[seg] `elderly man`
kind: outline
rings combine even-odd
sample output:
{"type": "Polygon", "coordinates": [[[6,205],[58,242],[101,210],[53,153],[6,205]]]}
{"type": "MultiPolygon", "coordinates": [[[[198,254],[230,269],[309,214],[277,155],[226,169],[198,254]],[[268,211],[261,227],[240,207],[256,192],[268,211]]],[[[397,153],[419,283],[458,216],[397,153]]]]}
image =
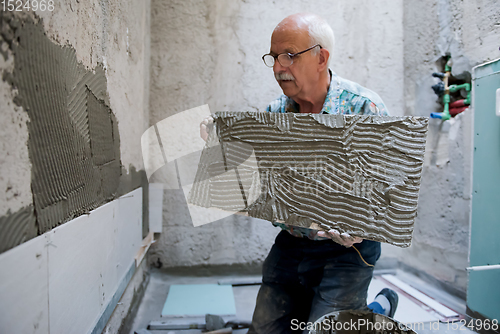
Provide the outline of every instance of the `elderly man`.
{"type": "MultiPolygon", "coordinates": [[[[339,233],[334,230],[326,232],[274,223],[282,228],[263,266],[263,282],[258,295],[251,328],[248,333],[274,334],[296,332],[302,322],[313,322],[325,314],[339,310],[366,309],[367,290],[373,274],[373,267],[381,252],[380,243],[339,233]]],[[[385,105],[377,94],[355,83],[341,78],[329,70],[334,41],[333,32],[328,24],[318,16],[310,14],[296,14],[288,17],[278,24],[272,35],[270,53],[263,56],[264,63],[273,69],[275,77],[284,94],[267,107],[268,112],[388,115],[385,105]]],[[[393,316],[397,303],[397,293],[385,288],[368,307],[375,312],[393,316]]],[[[206,126],[210,119],[201,123],[201,137],[207,138],[206,126]]]]}
{"type": "MultiPolygon", "coordinates": [[[[323,232],[277,224],[282,228],[263,266],[263,283],[258,296],[250,333],[289,333],[300,322],[313,322],[331,311],[366,308],[367,290],[373,274],[373,267],[380,255],[380,243],[339,233],[334,230],[323,232]]],[[[320,17],[310,14],[296,14],[288,17],[278,24],[272,35],[270,53],[263,56],[264,63],[273,69],[275,77],[284,94],[268,106],[267,111],[272,112],[327,113],[388,115],[385,105],[377,94],[357,84],[341,78],[329,70],[334,41],[334,35],[329,25],[320,17]]],[[[393,317],[397,302],[397,296],[392,290],[384,289],[377,297],[376,302],[370,304],[370,309],[393,317]]]]}

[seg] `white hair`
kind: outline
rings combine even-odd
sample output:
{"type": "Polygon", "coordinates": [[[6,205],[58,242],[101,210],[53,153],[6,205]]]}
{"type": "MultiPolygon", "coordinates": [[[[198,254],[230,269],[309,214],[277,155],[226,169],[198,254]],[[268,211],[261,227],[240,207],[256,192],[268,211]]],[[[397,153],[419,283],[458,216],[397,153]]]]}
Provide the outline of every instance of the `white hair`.
{"type": "MultiPolygon", "coordinates": [[[[309,36],[311,40],[311,45],[318,44],[323,48],[329,51],[328,68],[332,62],[335,39],[333,31],[329,24],[325,20],[320,17],[316,15],[307,15],[302,18],[303,22],[307,25],[308,29],[309,36]]],[[[316,48],[312,50],[313,54],[318,54],[320,49],[316,48]]]]}

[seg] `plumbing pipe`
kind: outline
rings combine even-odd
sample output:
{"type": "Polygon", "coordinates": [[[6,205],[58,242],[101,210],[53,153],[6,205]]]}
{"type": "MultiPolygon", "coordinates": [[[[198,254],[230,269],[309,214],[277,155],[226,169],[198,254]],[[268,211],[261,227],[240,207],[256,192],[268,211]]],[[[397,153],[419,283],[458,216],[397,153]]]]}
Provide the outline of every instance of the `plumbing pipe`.
{"type": "Polygon", "coordinates": [[[462,100],[453,101],[455,102],[450,103],[450,108],[455,108],[462,107],[466,105],[465,103],[465,99],[460,99],[462,100]]]}
{"type": "Polygon", "coordinates": [[[453,115],[453,117],[462,112],[468,108],[468,106],[461,106],[463,107],[451,108],[450,108],[449,112],[452,117],[453,115]]]}
{"type": "Polygon", "coordinates": [[[468,272],[473,271],[493,270],[500,269],[500,265],[485,265],[481,266],[477,266],[467,267],[466,269],[468,272]]]}
{"type": "Polygon", "coordinates": [[[462,100],[458,100],[449,104],[450,110],[449,108],[449,112],[451,116],[455,116],[463,111],[468,108],[468,104],[467,106],[466,101],[467,103],[466,99],[460,99],[462,100]]]}
{"type": "Polygon", "coordinates": [[[465,84],[457,85],[452,85],[449,87],[449,91],[451,92],[455,92],[461,89],[465,89],[467,92],[467,97],[464,101],[464,104],[469,105],[470,105],[471,97],[470,98],[471,89],[471,85],[468,83],[463,83],[465,84]]]}
{"type": "Polygon", "coordinates": [[[432,76],[437,78],[444,79],[445,75],[445,73],[438,72],[434,72],[433,74],[432,72],[432,76]]]}
{"type": "MultiPolygon", "coordinates": [[[[453,116],[464,111],[470,103],[471,99],[471,86],[468,82],[460,85],[448,85],[448,80],[451,74],[451,57],[447,62],[445,66],[445,71],[444,75],[441,73],[433,73],[433,76],[442,78],[444,82],[444,89],[443,100],[444,108],[443,112],[435,112],[431,113],[430,117],[445,120],[449,120],[453,116]],[[465,89],[467,92],[467,98],[462,100],[456,101],[450,104],[450,92],[452,93],[460,90],[461,89],[465,89]]],[[[436,91],[433,85],[433,89],[436,91]]]]}
{"type": "Polygon", "coordinates": [[[443,81],[440,81],[440,82],[432,86],[431,87],[435,93],[439,97],[441,97],[443,95],[445,90],[445,86],[443,81]]]}
{"type": "Polygon", "coordinates": [[[431,118],[435,118],[444,120],[448,120],[451,118],[451,114],[450,116],[449,111],[447,114],[443,112],[432,112],[430,115],[431,118]]]}
{"type": "Polygon", "coordinates": [[[451,67],[449,64],[451,59],[450,59],[446,62],[445,69],[445,73],[443,78],[444,84],[444,92],[443,99],[444,107],[444,111],[439,113],[434,112],[430,114],[431,119],[432,118],[436,118],[444,120],[448,120],[452,117],[451,116],[449,112],[449,105],[450,99],[449,92],[448,80],[451,73],[451,67]]]}
{"type": "MultiPolygon", "coordinates": [[[[443,96],[444,107],[444,111],[442,112],[432,112],[430,115],[431,118],[436,118],[444,120],[449,120],[451,117],[449,110],[450,99],[448,87],[447,89],[447,76],[446,79],[445,84],[446,90],[445,88],[445,93],[443,96]]],[[[446,73],[449,74],[449,72],[446,73]]]]}
{"type": "MultiPolygon", "coordinates": [[[[445,78],[445,93],[443,96],[444,107],[444,111],[442,112],[432,112],[430,115],[431,118],[436,118],[444,120],[449,120],[451,117],[449,110],[450,97],[447,82],[447,75],[445,78]]],[[[446,73],[449,74],[449,72],[446,73]]]]}

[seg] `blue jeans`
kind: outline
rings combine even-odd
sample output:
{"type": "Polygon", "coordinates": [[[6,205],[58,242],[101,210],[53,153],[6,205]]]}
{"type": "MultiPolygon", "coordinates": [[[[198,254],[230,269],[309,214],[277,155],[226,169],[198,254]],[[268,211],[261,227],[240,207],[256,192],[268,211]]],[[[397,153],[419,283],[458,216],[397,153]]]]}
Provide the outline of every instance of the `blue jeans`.
{"type": "MultiPolygon", "coordinates": [[[[305,238],[297,238],[285,231],[281,231],[278,235],[272,248],[263,265],[263,282],[258,294],[256,305],[249,334],[263,334],[300,333],[300,330],[293,330],[299,322],[313,322],[322,316],[333,311],[354,309],[367,310],[367,292],[373,273],[373,268],[365,264],[353,248],[347,248],[329,240],[315,241],[305,238]]],[[[374,265],[380,256],[381,248],[379,242],[365,240],[354,246],[359,250],[366,262],[374,265]]]]}

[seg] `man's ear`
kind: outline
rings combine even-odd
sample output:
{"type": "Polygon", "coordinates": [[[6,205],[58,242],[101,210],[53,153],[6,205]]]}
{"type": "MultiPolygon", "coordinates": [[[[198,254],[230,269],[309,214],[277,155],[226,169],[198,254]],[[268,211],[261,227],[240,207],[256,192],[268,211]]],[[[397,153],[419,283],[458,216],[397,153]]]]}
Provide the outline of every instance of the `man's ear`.
{"type": "Polygon", "coordinates": [[[330,54],[328,50],[323,48],[320,49],[319,57],[318,70],[321,72],[325,70],[328,66],[328,60],[330,56],[330,54]]]}

